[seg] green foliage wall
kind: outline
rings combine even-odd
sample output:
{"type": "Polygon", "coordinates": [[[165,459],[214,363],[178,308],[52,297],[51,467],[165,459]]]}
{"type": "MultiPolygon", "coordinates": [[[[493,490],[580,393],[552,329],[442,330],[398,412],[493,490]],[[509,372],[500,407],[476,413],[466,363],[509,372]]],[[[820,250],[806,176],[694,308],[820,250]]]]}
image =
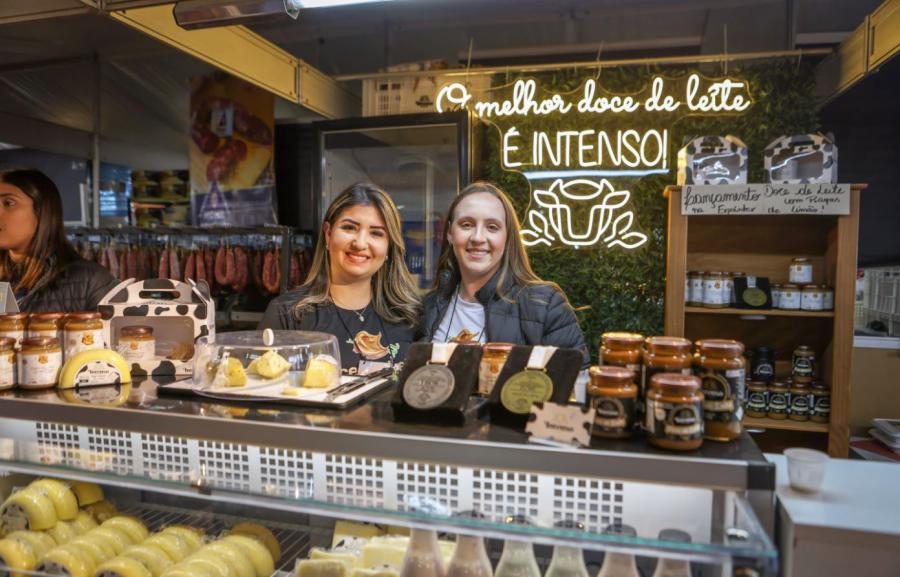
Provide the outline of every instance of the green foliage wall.
{"type": "MultiPolygon", "coordinates": [[[[638,250],[606,249],[579,250],[559,247],[532,247],[529,252],[535,270],[542,278],[558,282],[578,311],[579,319],[595,360],[601,333],[612,330],[631,330],[647,335],[662,334],[665,282],[667,202],[662,195],[664,186],[676,183],[677,153],[685,139],[698,136],[733,134],[742,139],[749,149],[749,182],[763,182],[763,150],[767,144],[780,135],[813,132],[819,128],[812,91],[814,84],[813,69],[809,64],[782,60],[730,71],[728,77],[742,78],[749,82],[754,103],[744,114],[733,116],[695,116],[682,118],[670,127],[669,154],[672,169],[669,174],[645,177],[630,185],[632,204],[636,218],[633,229],[646,233],[650,240],[638,250]]],[[[501,169],[499,131],[490,127],[486,132],[484,150],[476,164],[475,177],[495,182],[510,194],[520,219],[524,218],[531,196],[530,183],[520,174],[501,169]]],[[[613,92],[626,93],[639,92],[656,75],[677,76],[695,71],[686,69],[629,67],[601,71],[600,84],[613,92]]],[[[578,89],[587,77],[584,72],[578,73],[572,71],[535,76],[540,85],[553,92],[566,92],[578,89]]],[[[538,118],[528,118],[516,123],[522,134],[532,128],[527,123],[547,122],[538,118]]],[[[703,70],[710,77],[724,76],[720,70],[703,70]]],[[[514,78],[496,78],[495,84],[508,84],[514,78]]]]}

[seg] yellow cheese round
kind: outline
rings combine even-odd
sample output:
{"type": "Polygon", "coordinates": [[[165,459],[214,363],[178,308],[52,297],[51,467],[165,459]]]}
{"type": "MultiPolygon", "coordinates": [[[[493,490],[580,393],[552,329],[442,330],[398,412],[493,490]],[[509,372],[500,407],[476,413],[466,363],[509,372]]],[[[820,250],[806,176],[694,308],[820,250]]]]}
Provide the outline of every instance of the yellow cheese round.
{"type": "Polygon", "coordinates": [[[16,531],[9,534],[6,538],[18,541],[29,546],[35,555],[36,559],[39,559],[58,544],[53,539],[49,534],[39,531],[16,531]]]}
{"type": "Polygon", "coordinates": [[[87,534],[74,538],[69,544],[89,556],[96,566],[106,561],[116,556],[115,548],[100,537],[87,534]]]}
{"type": "Polygon", "coordinates": [[[165,533],[169,533],[177,535],[188,543],[192,552],[198,550],[204,545],[203,538],[203,534],[201,530],[185,525],[172,525],[167,527],[161,532],[165,533]]]}
{"type": "Polygon", "coordinates": [[[251,522],[243,522],[235,525],[230,529],[229,534],[245,534],[249,536],[254,537],[261,541],[270,552],[273,558],[273,562],[277,562],[281,555],[281,551],[278,540],[269,529],[260,524],[251,522]]]}
{"type": "Polygon", "coordinates": [[[182,563],[186,565],[199,565],[208,567],[212,572],[215,577],[236,577],[236,574],[225,560],[215,552],[209,551],[204,548],[185,559],[182,563]]]}
{"type": "Polygon", "coordinates": [[[235,544],[222,541],[217,541],[205,546],[203,550],[219,556],[226,561],[233,570],[235,577],[256,577],[256,572],[253,565],[240,547],[235,544]]]}
{"type": "Polygon", "coordinates": [[[67,483],[54,479],[45,478],[37,480],[29,484],[29,488],[39,491],[43,493],[50,498],[53,503],[59,520],[70,520],[75,518],[79,512],[77,498],[67,483]]]}
{"type": "Polygon", "coordinates": [[[100,500],[84,507],[84,510],[90,513],[97,522],[101,523],[109,519],[118,514],[116,507],[108,501],[104,500],[100,500]]]}
{"type": "Polygon", "coordinates": [[[78,536],[80,533],[73,528],[77,521],[65,521],[57,523],[52,527],[44,531],[53,538],[57,545],[63,545],[69,542],[78,536]]]}
{"type": "Polygon", "coordinates": [[[68,574],[69,577],[93,577],[96,566],[92,559],[84,552],[80,549],[70,544],[56,547],[52,550],[41,560],[36,569],[39,572],[43,572],[51,574],[68,574]]]}
{"type": "MultiPolygon", "coordinates": [[[[33,570],[37,561],[34,552],[31,547],[24,543],[13,539],[2,539],[0,542],[0,563],[11,569],[33,570]]],[[[9,577],[26,577],[22,574],[13,572],[9,577]]]]}
{"type": "Polygon", "coordinates": [[[95,577],[154,577],[149,569],[143,564],[137,560],[130,557],[120,556],[109,560],[99,565],[95,573],[95,577]]]}
{"type": "Polygon", "coordinates": [[[209,566],[198,564],[179,564],[163,572],[162,577],[215,577],[215,573],[209,566]]]}
{"type": "Polygon", "coordinates": [[[78,500],[79,506],[84,507],[98,502],[104,499],[104,495],[100,486],[94,483],[78,481],[71,481],[71,488],[75,493],[78,500]]]}
{"type": "Polygon", "coordinates": [[[143,541],[149,536],[149,532],[143,522],[136,517],[123,515],[117,515],[103,522],[101,526],[116,529],[127,536],[130,540],[132,544],[137,544],[143,541]]]}
{"type": "Polygon", "coordinates": [[[56,509],[51,499],[42,492],[29,487],[12,494],[3,504],[0,508],[0,532],[4,533],[19,530],[43,530],[54,526],[57,522],[56,509]]]}
{"type": "Polygon", "coordinates": [[[164,533],[156,533],[143,542],[142,545],[153,546],[158,548],[162,551],[174,562],[178,563],[193,551],[190,544],[183,538],[173,533],[164,533]]]}
{"type": "Polygon", "coordinates": [[[235,534],[224,537],[223,541],[233,543],[242,549],[244,553],[253,565],[256,572],[256,577],[270,577],[275,569],[274,562],[271,554],[267,548],[258,540],[242,534],[235,534]]]}
{"type": "MultiPolygon", "coordinates": [[[[87,532],[99,526],[93,516],[89,512],[82,510],[77,515],[72,521],[68,522],[69,526],[73,528],[79,535],[87,532]]],[[[103,501],[104,504],[109,502],[103,501]]]]}
{"type": "Polygon", "coordinates": [[[127,383],[131,383],[131,375],[129,365],[119,353],[106,349],[92,349],[90,350],[82,351],[67,359],[60,373],[58,388],[64,389],[72,388],[83,385],[109,385],[127,383]]]}
{"type": "Polygon", "coordinates": [[[132,546],[123,551],[121,556],[132,558],[142,563],[149,570],[153,577],[159,577],[167,569],[173,565],[173,561],[160,549],[157,547],[141,544],[132,546]]]}
{"type": "Polygon", "coordinates": [[[133,544],[127,536],[120,530],[101,526],[88,532],[83,536],[93,539],[101,539],[114,548],[116,556],[133,544]]]}

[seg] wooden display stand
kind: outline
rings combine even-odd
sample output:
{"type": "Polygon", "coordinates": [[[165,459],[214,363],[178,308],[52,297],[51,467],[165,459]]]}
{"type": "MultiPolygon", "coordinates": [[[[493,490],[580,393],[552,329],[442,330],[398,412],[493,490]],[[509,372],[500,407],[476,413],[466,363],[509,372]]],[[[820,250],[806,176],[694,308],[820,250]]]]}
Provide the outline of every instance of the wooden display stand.
{"type": "Polygon", "coordinates": [[[743,342],[747,349],[768,345],[777,351],[776,374],[779,378],[790,376],[792,351],[799,345],[810,345],[820,356],[820,378],[831,387],[831,420],[828,424],[802,421],[744,418],[745,425],[761,428],[828,433],[828,453],[835,457],[847,457],[849,432],[850,369],[853,339],[860,192],[866,185],[851,185],[850,215],[842,216],[816,215],[784,215],[686,216],[681,214],[681,186],[668,186],[664,193],[669,202],[667,273],[665,305],[665,334],[696,340],[702,338],[732,338],[743,342]],[[811,258],[814,269],[813,283],[833,285],[835,292],[834,310],[821,312],[776,310],[711,309],[685,306],[685,280],[687,271],[738,271],[757,276],[765,276],[775,283],[787,282],[790,260],[800,256],[811,258]]]}

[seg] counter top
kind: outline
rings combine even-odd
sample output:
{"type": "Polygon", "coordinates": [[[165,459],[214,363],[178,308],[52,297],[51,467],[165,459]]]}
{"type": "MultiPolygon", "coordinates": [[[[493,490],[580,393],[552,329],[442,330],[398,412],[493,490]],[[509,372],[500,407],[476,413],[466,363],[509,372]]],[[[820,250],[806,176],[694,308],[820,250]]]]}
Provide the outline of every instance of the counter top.
{"type": "Polygon", "coordinates": [[[530,443],[524,432],[493,424],[474,415],[462,428],[395,423],[390,405],[391,390],[384,391],[364,404],[342,411],[308,409],[255,402],[235,403],[197,397],[169,396],[157,390],[158,382],[146,380],[121,389],[113,387],[95,387],[76,397],[55,390],[39,391],[12,390],[0,393],[0,417],[100,427],[186,437],[240,442],[267,446],[400,459],[427,459],[436,462],[495,467],[575,475],[607,474],[618,479],[744,491],[748,489],[770,491],[774,488],[774,469],[747,433],[733,443],[706,442],[699,450],[680,454],[651,448],[642,437],[621,441],[595,439],[590,449],[559,448],[530,443]],[[120,406],[110,406],[112,399],[118,399],[120,406]]]}
{"type": "Polygon", "coordinates": [[[789,516],[798,534],[805,528],[809,530],[843,532],[852,531],[896,537],[900,537],[900,464],[872,462],[842,459],[830,459],[827,465],[823,488],[819,493],[811,494],[793,490],[789,484],[786,458],[782,455],[766,454],[766,458],[776,466],[776,493],[779,504],[789,516]]]}

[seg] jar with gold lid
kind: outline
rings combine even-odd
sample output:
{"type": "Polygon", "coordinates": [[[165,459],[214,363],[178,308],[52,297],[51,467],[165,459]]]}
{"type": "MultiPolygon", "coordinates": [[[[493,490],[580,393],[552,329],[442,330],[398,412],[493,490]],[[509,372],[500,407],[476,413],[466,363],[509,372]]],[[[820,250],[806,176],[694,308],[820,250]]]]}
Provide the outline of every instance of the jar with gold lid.
{"type": "Polygon", "coordinates": [[[70,358],[81,351],[104,348],[103,335],[103,325],[100,314],[96,312],[81,312],[77,313],[71,313],[66,316],[64,327],[65,358],[70,358]]]}
{"type": "Polygon", "coordinates": [[[482,348],[482,355],[479,367],[478,388],[478,393],[480,396],[489,397],[496,383],[498,377],[509,355],[513,345],[509,343],[485,343],[482,348]]]}
{"type": "Polygon", "coordinates": [[[0,337],[7,337],[15,339],[16,343],[15,345],[16,349],[20,348],[22,342],[26,336],[28,313],[9,313],[5,314],[0,314],[0,337]]]}
{"type": "Polygon", "coordinates": [[[824,383],[820,381],[812,382],[811,389],[811,395],[810,420],[819,423],[827,423],[830,419],[830,403],[831,393],[829,387],[824,383]]]}
{"type": "Polygon", "coordinates": [[[801,290],[801,310],[812,311],[819,311],[824,310],[824,293],[819,285],[808,284],[803,286],[801,290]]]}
{"type": "Polygon", "coordinates": [[[724,273],[714,271],[705,273],[703,288],[703,306],[707,308],[727,308],[729,304],[730,294],[726,289],[725,282],[726,277],[724,273]]]}
{"type": "Polygon", "coordinates": [[[795,421],[808,421],[810,416],[810,398],[811,394],[810,387],[805,383],[793,381],[790,391],[790,402],[789,419],[795,421]]]}
{"type": "Polygon", "coordinates": [[[791,283],[800,284],[808,284],[813,282],[813,265],[809,258],[803,257],[792,258],[789,270],[789,279],[791,283]]]}
{"type": "Polygon", "coordinates": [[[788,380],[774,380],[768,387],[768,393],[767,418],[778,420],[785,420],[788,416],[790,405],[790,392],[791,382],[788,380]]]}
{"type": "Polygon", "coordinates": [[[649,382],[655,374],[663,372],[679,373],[688,375],[692,374],[692,365],[693,359],[691,351],[692,345],[691,341],[682,337],[653,336],[646,339],[646,349],[643,355],[644,372],[641,389],[642,396],[646,389],[649,382]]]}
{"type": "Polygon", "coordinates": [[[657,373],[649,382],[646,398],[646,409],[644,423],[648,441],[653,445],[664,449],[679,450],[693,450],[702,446],[704,434],[703,396],[700,379],[696,376],[671,373],[657,373]]]}
{"type": "Polygon", "coordinates": [[[592,430],[594,436],[606,438],[627,438],[633,434],[635,422],[638,388],[635,382],[635,374],[632,370],[615,366],[592,366],[589,370],[590,381],[587,388],[587,396],[594,415],[594,424],[592,430]]]}
{"type": "Polygon", "coordinates": [[[793,382],[812,383],[817,371],[815,351],[811,347],[804,345],[800,345],[794,350],[792,360],[792,378],[793,382]]]}
{"type": "Polygon", "coordinates": [[[697,352],[694,359],[694,365],[697,376],[701,378],[704,397],[705,436],[711,440],[730,441],[740,436],[742,429],[741,423],[745,393],[746,362],[743,356],[744,345],[738,341],[726,339],[705,339],[697,342],[697,352]]]}
{"type": "Polygon", "coordinates": [[[15,347],[17,343],[15,339],[11,337],[0,337],[0,390],[4,390],[12,388],[16,385],[17,380],[16,369],[16,354],[15,347]]]}
{"type": "Polygon", "coordinates": [[[746,412],[747,416],[757,418],[763,418],[767,416],[768,406],[768,390],[769,386],[768,382],[762,381],[751,381],[748,386],[748,392],[746,408],[746,412]]]}
{"type": "Polygon", "coordinates": [[[127,326],[121,328],[119,332],[117,351],[128,363],[135,363],[145,361],[152,361],[156,355],[156,342],[152,327],[148,326],[127,326]]]}
{"type": "Polygon", "coordinates": [[[62,363],[62,349],[58,339],[53,337],[30,337],[23,341],[21,350],[18,356],[18,387],[29,389],[37,389],[53,387],[57,384],[62,363]]]}
{"type": "Polygon", "coordinates": [[[50,337],[58,339],[59,343],[63,343],[63,324],[66,314],[59,312],[49,312],[45,313],[33,313],[29,315],[27,333],[28,337],[50,337]]]}
{"type": "Polygon", "coordinates": [[[630,369],[637,374],[641,371],[642,362],[644,337],[640,334],[627,332],[608,332],[602,334],[599,358],[601,365],[618,366],[630,369]]]}

